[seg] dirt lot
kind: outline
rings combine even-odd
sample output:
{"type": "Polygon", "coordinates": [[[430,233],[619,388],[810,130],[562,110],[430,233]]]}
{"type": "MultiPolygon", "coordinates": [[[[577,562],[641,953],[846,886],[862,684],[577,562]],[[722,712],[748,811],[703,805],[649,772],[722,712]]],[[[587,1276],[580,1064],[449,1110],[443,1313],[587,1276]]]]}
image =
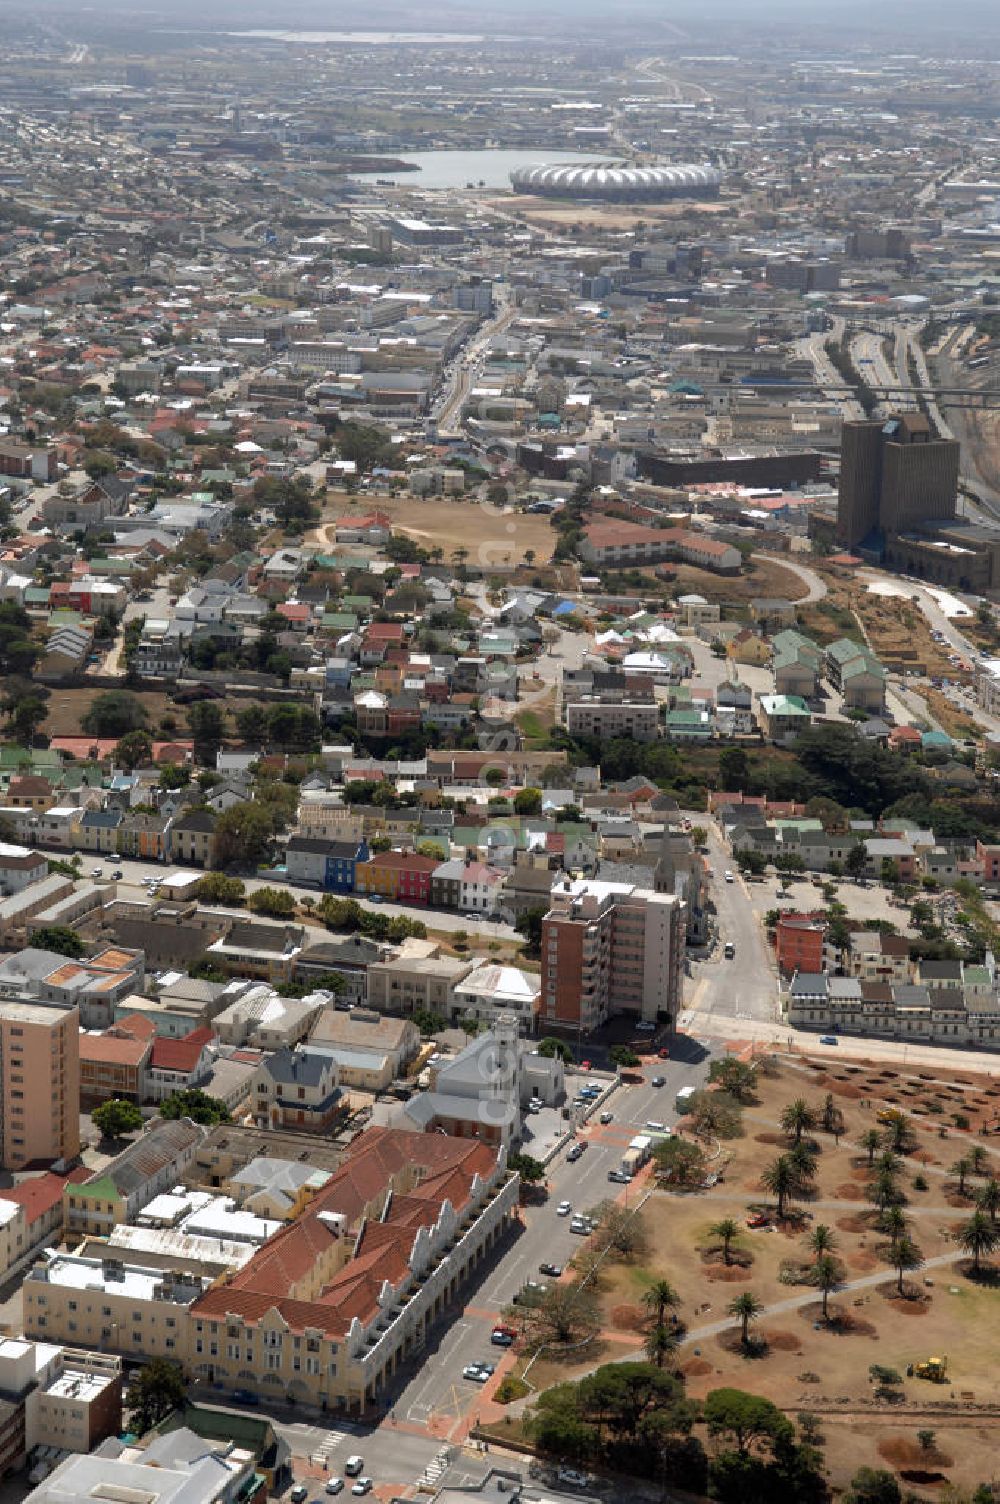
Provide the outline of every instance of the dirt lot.
{"type": "MultiPolygon", "coordinates": [[[[100,688],[60,688],[54,689],[46,703],[48,714],[42,730],[49,736],[82,736],[81,721],[92,701],[108,690],[100,688]]],[[[161,691],[131,690],[146,708],[148,719],[146,728],[155,739],[165,736],[185,738],[189,736],[186,707],[174,703],[170,695],[161,691]],[[165,715],[173,718],[175,725],[171,731],[161,730],[161,720],[165,715]]],[[[218,702],[229,717],[230,735],[236,735],[231,718],[235,712],[246,707],[249,702],[246,698],[233,698],[218,702]]]]}
{"type": "Polygon", "coordinates": [[[732,206],[712,203],[680,203],[656,205],[645,203],[632,209],[625,205],[553,201],[531,196],[508,196],[493,202],[491,206],[503,213],[521,219],[530,224],[560,232],[573,225],[589,228],[609,230],[629,230],[640,224],[664,223],[668,225],[684,218],[692,219],[731,211],[732,206]]]}
{"type": "Polygon", "coordinates": [[[812,560],[811,565],[827,582],[828,594],[824,599],[808,607],[802,615],[802,629],[824,644],[846,635],[862,640],[866,636],[871,648],[888,669],[910,667],[931,677],[963,678],[948,661],[948,649],[932,639],[926,617],[915,604],[898,596],[883,596],[868,591],[866,581],[854,581],[835,570],[824,568],[822,560],[812,560]]]}
{"type": "Polygon", "coordinates": [[[654,1254],[644,1263],[607,1265],[601,1288],[601,1351],[568,1369],[549,1362],[531,1377],[551,1384],[607,1360],[636,1354],[641,1342],[644,1294],[655,1279],[667,1277],[680,1296],[679,1313],[688,1333],[677,1357],[692,1397],[729,1383],[768,1396],[791,1413],[816,1412],[827,1440],[827,1461],[832,1483],[842,1487],[859,1465],[894,1468],[903,1485],[971,1487],[993,1473],[989,1458],[1000,1436],[995,1370],[1000,1273],[977,1279],[955,1243],[956,1229],[971,1213],[983,1176],[970,1176],[963,1195],[951,1167],[977,1143],[986,1151],[986,1174],[1000,1168],[1000,1082],[960,1071],[910,1072],[782,1057],[773,1076],[761,1076],[755,1102],[744,1110],[743,1137],[722,1144],[720,1184],[691,1194],[654,1191],[641,1213],[654,1254]],[[897,1298],[897,1275],[887,1260],[888,1238],[867,1195],[871,1176],[860,1138],[889,1104],[904,1109],[912,1125],[912,1145],[902,1160],[903,1209],[926,1266],[905,1276],[906,1299],[897,1298]],[[782,1108],[799,1096],[820,1114],[828,1092],[844,1115],[841,1142],[819,1129],[807,1134],[817,1152],[816,1188],[778,1225],[760,1179],[762,1167],[788,1146],[779,1124],[782,1108]],[[805,1240],[819,1222],[833,1230],[842,1284],[830,1297],[830,1323],[822,1322],[819,1294],[805,1276],[812,1257],[805,1240]],[[754,1327],[760,1346],[745,1354],[726,1308],[735,1295],[750,1290],[765,1308],[754,1327]],[[933,1355],[947,1358],[947,1384],[905,1377],[907,1367],[933,1355]],[[726,1266],[713,1224],[728,1216],[740,1224],[731,1265],[726,1266]],[[897,1372],[901,1381],[890,1386],[895,1402],[877,1397],[868,1371],[872,1363],[897,1372]],[[768,1212],[768,1225],[750,1230],[746,1214],[758,1206],[768,1212]],[[922,1452],[916,1434],[922,1427],[935,1430],[935,1446],[922,1452]],[[968,1117],[968,1132],[955,1127],[960,1114],[968,1117]]]}
{"type": "Polygon", "coordinates": [[[360,515],[375,509],[388,513],[397,529],[425,548],[441,547],[447,562],[458,548],[468,550],[468,563],[488,566],[524,562],[525,550],[532,550],[539,564],[547,562],[558,537],[546,516],[498,511],[491,507],[457,499],[429,498],[350,497],[338,494],[324,509],[324,521],[321,527],[307,535],[307,541],[332,546],[334,541],[333,521],[340,516],[360,515]]]}
{"type": "Polygon", "coordinates": [[[762,597],[774,597],[797,601],[807,594],[807,587],[801,579],[776,561],[762,561],[754,559],[751,572],[735,577],[725,577],[686,564],[670,565],[675,571],[675,579],[671,584],[672,593],[678,596],[686,594],[699,594],[709,601],[746,605],[752,600],[762,597]]]}

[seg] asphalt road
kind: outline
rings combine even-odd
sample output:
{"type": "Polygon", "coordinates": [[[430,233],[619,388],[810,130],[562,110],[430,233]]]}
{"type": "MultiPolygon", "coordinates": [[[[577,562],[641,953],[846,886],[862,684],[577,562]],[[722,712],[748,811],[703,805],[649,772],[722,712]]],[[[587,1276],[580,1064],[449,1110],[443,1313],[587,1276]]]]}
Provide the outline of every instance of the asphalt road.
{"type": "Polygon", "coordinates": [[[707,845],[709,864],[713,872],[709,892],[716,909],[715,924],[716,944],[705,960],[691,960],[691,974],[685,989],[684,1016],[694,1010],[702,1021],[715,1017],[767,1021],[777,1018],[776,986],[775,975],[762,929],[755,915],[746,881],[740,875],[731,854],[724,847],[717,827],[702,814],[692,813],[690,819],[708,831],[707,845]],[[728,942],[735,944],[735,958],[725,960],[724,945],[728,942]],[[731,870],[734,881],[726,883],[724,873],[731,870]]]}
{"type": "Polygon", "coordinates": [[[497,1361],[505,1349],[491,1347],[490,1332],[502,1312],[528,1279],[547,1282],[538,1269],[542,1261],[565,1266],[585,1241],[570,1231],[570,1217],[559,1217],[555,1209],[561,1200],[568,1200],[575,1211],[589,1209],[610,1196],[627,1195],[628,1188],[607,1181],[608,1170],[618,1166],[629,1141],[652,1119],[671,1126],[677,1121],[675,1098],[680,1086],[703,1083],[714,1048],[689,1037],[672,1041],[670,1059],[644,1063],[641,1084],[618,1086],[606,1106],[615,1115],[611,1125],[601,1126],[596,1115],[578,1137],[589,1144],[586,1153],[573,1164],[567,1160],[570,1139],[549,1167],[546,1201],[523,1209],[523,1225],[516,1230],[477,1283],[466,1290],[464,1310],[442,1326],[440,1338],[422,1353],[419,1366],[391,1399],[396,1420],[425,1425],[433,1416],[459,1416],[474,1412],[479,1386],[462,1378],[462,1369],[473,1361],[497,1361]],[[650,1082],[655,1075],[665,1077],[665,1085],[657,1089],[650,1082]]]}

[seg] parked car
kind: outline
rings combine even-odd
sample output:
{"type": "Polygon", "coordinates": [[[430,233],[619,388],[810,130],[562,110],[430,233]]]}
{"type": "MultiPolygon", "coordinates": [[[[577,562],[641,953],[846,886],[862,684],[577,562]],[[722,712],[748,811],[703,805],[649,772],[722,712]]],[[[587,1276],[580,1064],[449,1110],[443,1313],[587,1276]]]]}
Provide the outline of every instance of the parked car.
{"type": "Polygon", "coordinates": [[[361,1456],[353,1453],[344,1464],[344,1471],[347,1476],[356,1477],[362,1473],[364,1464],[361,1456]]]}
{"type": "Polygon", "coordinates": [[[556,1212],[557,1216],[564,1217],[570,1215],[572,1211],[572,1204],[567,1200],[563,1200],[557,1205],[556,1212]]]}
{"type": "Polygon", "coordinates": [[[325,1485],[325,1493],[328,1495],[336,1495],[342,1492],[345,1486],[344,1479],[339,1476],[331,1476],[327,1481],[325,1485]]]}
{"type": "Polygon", "coordinates": [[[665,1078],[662,1076],[656,1076],[652,1078],[651,1084],[653,1087],[660,1088],[665,1085],[665,1078]]]}
{"type": "Polygon", "coordinates": [[[304,1504],[308,1496],[308,1487],[304,1484],[296,1484],[292,1489],[289,1497],[292,1504],[304,1504]]]}
{"type": "Polygon", "coordinates": [[[367,1476],[362,1476],[357,1478],[351,1489],[352,1495],[359,1496],[368,1494],[373,1489],[373,1480],[367,1476]]]}
{"type": "Polygon", "coordinates": [[[514,1337],[507,1332],[495,1328],[491,1333],[491,1343],[496,1346],[509,1347],[513,1345],[514,1337]]]}
{"type": "Polygon", "coordinates": [[[581,1215],[576,1215],[571,1219],[570,1226],[570,1231],[575,1234],[588,1236],[593,1230],[593,1224],[589,1218],[581,1215]]]}
{"type": "Polygon", "coordinates": [[[819,1042],[824,1045],[831,1046],[837,1046],[839,1043],[837,1036],[827,1035],[825,1036],[820,1036],[819,1042]]]}
{"type": "Polygon", "coordinates": [[[563,1271],[562,1266],[549,1262],[542,1262],[539,1266],[539,1272],[544,1275],[554,1278],[560,1278],[563,1271]]]}
{"type": "Polygon", "coordinates": [[[613,1120],[614,1114],[610,1111],[605,1111],[600,1114],[599,1120],[600,1124],[605,1125],[610,1124],[613,1120]]]}
{"type": "Polygon", "coordinates": [[[577,1141],[571,1148],[567,1155],[567,1162],[575,1162],[582,1156],[585,1151],[585,1146],[581,1141],[577,1141]]]}
{"type": "Polygon", "coordinates": [[[608,1181],[619,1184],[627,1184],[631,1183],[632,1177],[627,1171],[619,1168],[613,1168],[608,1171],[608,1181]]]}
{"type": "Polygon", "coordinates": [[[557,1481],[561,1484],[582,1489],[590,1486],[590,1479],[587,1474],[574,1469],[560,1467],[557,1473],[557,1481]]]}
{"type": "Polygon", "coordinates": [[[666,1131],[666,1127],[665,1123],[659,1120],[647,1120],[645,1124],[646,1129],[653,1132],[662,1132],[666,1131]]]}
{"type": "Polygon", "coordinates": [[[724,874],[724,881],[728,884],[734,883],[734,875],[730,870],[726,870],[724,874]]]}

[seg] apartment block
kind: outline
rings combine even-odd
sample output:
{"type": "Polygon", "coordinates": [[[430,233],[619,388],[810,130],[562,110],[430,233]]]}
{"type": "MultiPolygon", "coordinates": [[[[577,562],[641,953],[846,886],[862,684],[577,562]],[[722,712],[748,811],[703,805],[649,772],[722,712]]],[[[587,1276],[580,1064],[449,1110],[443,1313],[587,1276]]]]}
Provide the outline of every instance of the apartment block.
{"type": "Polygon", "coordinates": [[[207,1277],[146,1266],[111,1257],[98,1258],[56,1253],[44,1257],[29,1271],[23,1286],[23,1322],[25,1334],[32,1339],[73,1344],[80,1343],[139,1359],[161,1357],[184,1360],[189,1307],[212,1283],[207,1277]]]}
{"type": "Polygon", "coordinates": [[[101,1353],[8,1337],[0,1339],[0,1476],[22,1466],[34,1447],[49,1446],[75,1453],[87,1453],[108,1436],[120,1432],[122,1417],[121,1360],[101,1353]]]}
{"type": "Polygon", "coordinates": [[[589,1033],[616,1013],[627,1013],[645,1021],[674,1021],[680,1003],[686,923],[686,905],[674,895],[619,883],[568,880],[552,889],[549,908],[542,925],[542,994],[538,1028],[589,1033]]]}
{"type": "Polygon", "coordinates": [[[659,728],[659,705],[654,701],[610,701],[599,695],[580,697],[567,701],[565,709],[567,728],[571,736],[588,736],[604,738],[625,738],[645,742],[656,740],[659,728]]]}
{"type": "Polygon", "coordinates": [[[22,1170],[31,1165],[47,1165],[75,1158],[79,1151],[79,1012],[76,1007],[68,1008],[43,1002],[0,999],[0,1120],[2,1124],[0,1163],[7,1169],[22,1170]]]}

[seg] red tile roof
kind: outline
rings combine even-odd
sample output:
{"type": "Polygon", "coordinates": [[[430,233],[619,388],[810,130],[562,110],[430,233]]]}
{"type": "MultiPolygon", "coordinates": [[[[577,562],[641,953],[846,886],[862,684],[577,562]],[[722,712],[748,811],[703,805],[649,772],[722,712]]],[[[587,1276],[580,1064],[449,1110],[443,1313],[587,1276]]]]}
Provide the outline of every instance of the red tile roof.
{"type": "Polygon", "coordinates": [[[314,1326],[332,1336],[345,1336],[354,1317],[367,1324],[376,1314],[384,1281],[398,1286],[406,1276],[410,1249],[418,1229],[433,1226],[446,1199],[460,1216],[469,1199],[474,1178],[492,1175],[496,1152],[483,1143],[437,1134],[419,1134],[376,1128],[367,1130],[351,1146],[347,1158],[297,1220],[280,1229],[228,1283],[207,1292],[193,1307],[195,1317],[224,1319],[229,1313],[253,1322],[275,1308],[294,1331],[314,1326]],[[320,1255],[342,1234],[355,1241],[347,1263],[312,1300],[300,1299],[295,1290],[308,1280],[320,1255]],[[344,1234],[324,1219],[322,1213],[335,1213],[344,1219],[344,1234]],[[374,1204],[379,1216],[367,1216],[374,1204]],[[409,1191],[401,1188],[415,1177],[409,1191]]]}
{"type": "Polygon", "coordinates": [[[151,1068],[177,1071],[181,1073],[189,1073],[194,1070],[205,1046],[216,1037],[210,1027],[201,1027],[178,1039],[159,1037],[154,1041],[150,1062],[151,1068]]]}

